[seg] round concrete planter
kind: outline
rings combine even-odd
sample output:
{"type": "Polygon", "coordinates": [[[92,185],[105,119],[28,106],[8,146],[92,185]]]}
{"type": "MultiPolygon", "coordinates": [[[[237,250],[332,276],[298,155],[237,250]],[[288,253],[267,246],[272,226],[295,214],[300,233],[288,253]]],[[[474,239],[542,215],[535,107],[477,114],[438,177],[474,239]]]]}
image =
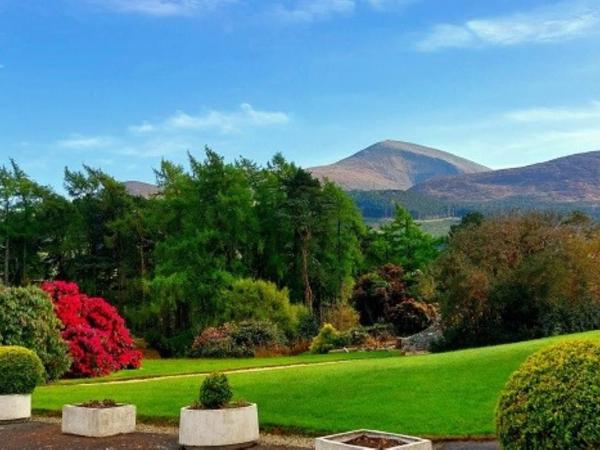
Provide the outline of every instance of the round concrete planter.
{"type": "Polygon", "coordinates": [[[217,410],[182,408],[180,413],[179,436],[179,444],[189,448],[207,448],[216,447],[243,448],[251,446],[259,440],[258,412],[255,403],[244,407],[217,409],[217,410]]]}
{"type": "Polygon", "coordinates": [[[134,432],[136,425],[136,406],[123,404],[114,407],[104,408],[97,408],[74,405],[67,405],[63,406],[62,415],[62,432],[66,434],[71,434],[89,437],[105,437],[134,432]]]}
{"type": "Polygon", "coordinates": [[[5,421],[20,420],[30,418],[31,414],[31,394],[13,394],[11,395],[0,395],[0,421],[5,421]]]}

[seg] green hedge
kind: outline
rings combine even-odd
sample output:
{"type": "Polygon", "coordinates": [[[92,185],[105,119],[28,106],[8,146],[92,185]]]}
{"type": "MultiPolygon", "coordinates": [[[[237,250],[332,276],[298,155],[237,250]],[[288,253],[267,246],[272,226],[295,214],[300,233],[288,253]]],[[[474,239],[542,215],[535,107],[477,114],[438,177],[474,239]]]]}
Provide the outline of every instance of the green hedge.
{"type": "Polygon", "coordinates": [[[46,293],[34,286],[26,287],[8,287],[0,286],[0,345],[18,345],[34,350],[41,360],[44,366],[47,380],[57,379],[67,371],[71,363],[68,351],[68,347],[60,335],[61,323],[54,313],[52,302],[46,293]]]}
{"type": "Polygon", "coordinates": [[[600,343],[589,341],[571,341],[542,350],[533,355],[511,376],[500,398],[497,410],[497,433],[504,449],[551,449],[562,450],[573,449],[590,450],[600,448],[600,343]]]}
{"type": "Polygon", "coordinates": [[[20,346],[4,346],[0,348],[0,395],[19,394],[28,394],[32,393],[36,386],[42,382],[44,378],[44,368],[40,359],[35,352],[20,346]]]}

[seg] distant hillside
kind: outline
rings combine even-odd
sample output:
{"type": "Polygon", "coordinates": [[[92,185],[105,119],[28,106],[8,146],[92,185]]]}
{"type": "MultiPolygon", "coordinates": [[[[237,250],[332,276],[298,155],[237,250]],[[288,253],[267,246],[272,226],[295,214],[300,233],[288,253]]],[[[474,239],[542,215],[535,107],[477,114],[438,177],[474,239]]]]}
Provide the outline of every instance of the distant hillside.
{"type": "Polygon", "coordinates": [[[326,178],[338,184],[347,190],[405,190],[417,184],[440,177],[476,173],[487,171],[486,167],[443,151],[414,144],[398,141],[387,140],[368,147],[349,157],[330,165],[315,167],[307,169],[315,176],[321,178],[326,178]]]}
{"type": "Polygon", "coordinates": [[[388,218],[393,217],[396,203],[402,206],[416,219],[423,220],[461,216],[469,211],[456,204],[424,195],[417,192],[396,190],[376,190],[371,191],[349,191],[348,193],[359,208],[365,218],[375,219],[388,218]]]}
{"type": "Polygon", "coordinates": [[[490,202],[508,204],[514,203],[535,205],[540,204],[580,204],[586,207],[592,207],[600,205],[600,151],[582,153],[524,167],[457,176],[426,181],[415,186],[409,191],[448,202],[473,203],[485,204],[490,202]]]}
{"type": "Polygon", "coordinates": [[[127,191],[130,195],[138,196],[147,198],[157,194],[159,190],[158,186],[148,183],[137,181],[125,181],[124,184],[127,191]]]}

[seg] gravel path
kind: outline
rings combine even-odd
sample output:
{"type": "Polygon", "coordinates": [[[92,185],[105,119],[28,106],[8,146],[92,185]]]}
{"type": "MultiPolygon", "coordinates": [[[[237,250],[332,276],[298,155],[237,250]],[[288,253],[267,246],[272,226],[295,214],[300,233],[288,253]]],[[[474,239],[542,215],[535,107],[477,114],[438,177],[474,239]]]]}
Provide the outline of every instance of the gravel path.
{"type": "MultiPolygon", "coordinates": [[[[95,439],[64,435],[60,433],[60,418],[50,417],[35,417],[32,421],[0,425],[1,449],[6,450],[35,450],[39,449],[56,450],[67,450],[71,449],[80,450],[145,449],[168,450],[180,448],[177,442],[177,426],[161,426],[142,424],[138,424],[135,433],[107,438],[95,439]]],[[[261,433],[260,443],[252,450],[304,450],[314,448],[314,438],[296,435],[282,435],[267,433],[261,433]]],[[[433,445],[435,450],[499,450],[499,444],[494,441],[454,441],[452,442],[437,442],[433,445]]]]}
{"type": "MultiPolygon", "coordinates": [[[[250,368],[225,370],[221,373],[228,374],[259,372],[292,369],[302,367],[322,366],[343,364],[357,361],[350,359],[348,360],[343,360],[312,363],[300,363],[287,365],[250,368]]],[[[196,372],[196,373],[169,375],[141,378],[134,378],[123,380],[118,380],[95,383],[81,383],[69,384],[69,386],[80,386],[103,385],[123,384],[149,382],[172,379],[196,377],[210,374],[212,372],[196,372]]]]}

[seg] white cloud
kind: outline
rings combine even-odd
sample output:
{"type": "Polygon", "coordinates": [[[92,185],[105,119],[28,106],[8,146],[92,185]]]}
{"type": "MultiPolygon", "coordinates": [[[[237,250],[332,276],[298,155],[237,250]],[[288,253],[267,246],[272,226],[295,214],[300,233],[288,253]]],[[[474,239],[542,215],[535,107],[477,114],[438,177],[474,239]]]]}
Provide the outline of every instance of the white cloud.
{"type": "Polygon", "coordinates": [[[245,128],[284,124],[288,123],[290,119],[286,113],[275,111],[262,111],[254,109],[249,103],[242,103],[238,111],[226,112],[211,110],[204,114],[196,115],[192,115],[179,111],[165,122],[164,128],[172,130],[216,130],[225,133],[239,131],[245,128]]]}
{"type": "Polygon", "coordinates": [[[112,138],[101,136],[85,136],[77,134],[73,134],[68,137],[57,141],[57,146],[64,148],[78,150],[94,149],[99,148],[105,148],[111,146],[114,142],[112,138]]]}
{"type": "Polygon", "coordinates": [[[223,5],[235,2],[237,0],[91,0],[96,4],[103,7],[117,12],[137,14],[161,17],[190,15],[198,13],[207,12],[215,9],[223,5]]]}
{"type": "Polygon", "coordinates": [[[421,0],[365,0],[367,4],[371,6],[376,9],[385,9],[403,7],[421,0]]]}
{"type": "Polygon", "coordinates": [[[526,12],[492,18],[474,19],[467,21],[462,24],[439,24],[433,27],[430,33],[417,44],[418,49],[424,51],[432,51],[443,48],[460,47],[470,47],[490,45],[506,46],[524,43],[539,43],[558,42],[573,39],[598,32],[600,25],[600,4],[595,0],[561,2],[551,6],[547,6],[526,12]]]}
{"type": "Polygon", "coordinates": [[[150,123],[146,121],[145,121],[138,125],[133,125],[129,127],[129,131],[133,132],[134,133],[140,133],[138,134],[149,133],[155,131],[156,127],[150,123]]]}
{"type": "Polygon", "coordinates": [[[287,7],[280,4],[276,6],[272,12],[274,16],[283,21],[287,22],[308,23],[326,19],[338,15],[347,15],[353,13],[356,5],[355,0],[299,0],[292,7],[287,7]]]}
{"type": "Polygon", "coordinates": [[[505,118],[510,121],[526,123],[556,122],[579,121],[593,119],[600,119],[600,101],[595,101],[588,105],[577,107],[541,107],[510,111],[504,114],[505,118]]]}

